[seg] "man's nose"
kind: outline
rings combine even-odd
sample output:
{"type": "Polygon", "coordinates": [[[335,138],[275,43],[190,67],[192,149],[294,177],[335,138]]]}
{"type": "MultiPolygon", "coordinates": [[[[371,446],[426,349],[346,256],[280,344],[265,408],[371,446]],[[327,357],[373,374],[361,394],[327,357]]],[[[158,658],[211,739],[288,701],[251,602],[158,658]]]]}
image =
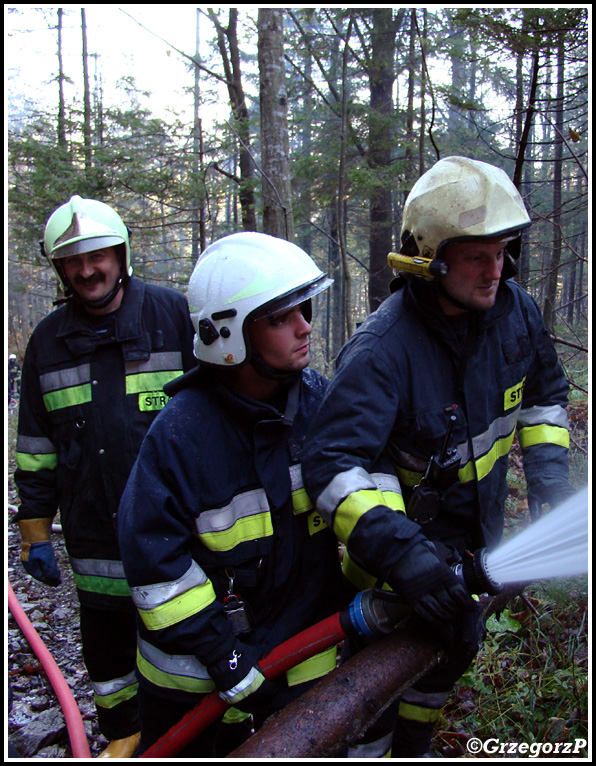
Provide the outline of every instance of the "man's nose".
{"type": "Polygon", "coordinates": [[[80,264],[79,271],[79,276],[86,278],[94,274],[94,269],[93,265],[89,259],[83,257],[80,264]]]}

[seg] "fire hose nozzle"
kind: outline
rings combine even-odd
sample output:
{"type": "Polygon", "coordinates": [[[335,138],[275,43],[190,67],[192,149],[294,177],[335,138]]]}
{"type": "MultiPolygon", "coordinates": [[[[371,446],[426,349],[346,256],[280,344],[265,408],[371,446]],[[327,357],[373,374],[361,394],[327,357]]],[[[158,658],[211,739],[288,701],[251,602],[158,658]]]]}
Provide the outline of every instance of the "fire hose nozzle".
{"type": "Polygon", "coordinates": [[[456,575],[462,579],[469,592],[473,594],[486,594],[494,596],[499,594],[504,590],[504,584],[497,582],[490,577],[487,561],[488,552],[486,548],[477,549],[474,554],[465,556],[463,562],[453,566],[453,570],[456,575]]]}

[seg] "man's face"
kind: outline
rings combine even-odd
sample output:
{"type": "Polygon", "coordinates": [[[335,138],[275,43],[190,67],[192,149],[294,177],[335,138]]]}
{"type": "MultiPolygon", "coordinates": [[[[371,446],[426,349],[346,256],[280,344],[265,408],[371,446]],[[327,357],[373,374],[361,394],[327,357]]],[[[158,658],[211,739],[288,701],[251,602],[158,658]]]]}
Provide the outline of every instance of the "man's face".
{"type": "Polygon", "coordinates": [[[313,328],[305,318],[299,305],[290,309],[256,321],[249,325],[249,334],[252,347],[270,366],[276,370],[287,372],[297,372],[307,367],[310,361],[310,350],[309,337],[313,328]]]}
{"type": "Polygon", "coordinates": [[[71,286],[83,300],[93,302],[105,298],[115,286],[120,276],[121,268],[120,260],[115,249],[109,246],[94,251],[65,257],[59,260],[66,278],[71,286]]]}
{"type": "MultiPolygon", "coordinates": [[[[449,265],[449,273],[441,279],[441,284],[446,292],[469,310],[486,310],[494,305],[503,267],[506,242],[500,239],[480,240],[448,244],[441,253],[441,259],[449,265]]],[[[448,302],[443,296],[438,299],[445,314],[452,315],[461,313],[466,309],[461,309],[448,302]]]]}

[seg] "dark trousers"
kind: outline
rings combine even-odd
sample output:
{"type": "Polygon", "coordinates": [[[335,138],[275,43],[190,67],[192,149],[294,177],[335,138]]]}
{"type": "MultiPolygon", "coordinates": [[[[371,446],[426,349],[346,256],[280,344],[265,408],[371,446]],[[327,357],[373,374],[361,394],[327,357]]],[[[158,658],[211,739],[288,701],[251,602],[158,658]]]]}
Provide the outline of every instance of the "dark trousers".
{"type": "MultiPolygon", "coordinates": [[[[136,651],[137,639],[136,616],[133,607],[128,611],[109,610],[93,608],[80,604],[80,623],[84,661],[92,682],[99,683],[125,677],[136,671],[136,651]]],[[[109,740],[125,738],[140,730],[136,693],[133,697],[126,699],[111,707],[96,706],[100,731],[109,740]]]]}

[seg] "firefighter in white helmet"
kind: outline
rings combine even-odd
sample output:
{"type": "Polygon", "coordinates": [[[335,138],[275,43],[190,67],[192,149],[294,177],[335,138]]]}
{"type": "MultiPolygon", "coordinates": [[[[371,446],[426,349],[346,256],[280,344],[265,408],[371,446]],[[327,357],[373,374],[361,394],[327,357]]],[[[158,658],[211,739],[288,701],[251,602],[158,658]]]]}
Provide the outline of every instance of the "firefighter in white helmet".
{"type": "Polygon", "coordinates": [[[121,564],[116,525],[119,499],[145,433],[167,400],[162,385],[194,366],[192,348],[193,330],[185,297],[172,289],[146,284],[132,275],[128,229],[117,212],[106,203],[74,196],[51,215],[46,225],[42,248],[59,280],[61,305],[38,324],[29,341],[23,365],[15,477],[21,501],[17,517],[22,539],[21,559],[28,574],[46,584],[56,586],[62,581],[50,537],[52,520],[58,510],[79,599],[83,657],[90,676],[100,730],[109,742],[100,757],[131,757],[139,741],[139,725],[136,698],[136,616],[121,564]]]}
{"type": "Polygon", "coordinates": [[[257,662],[274,647],[336,611],[341,603],[341,576],[336,539],[313,508],[302,486],[300,461],[305,431],[323,396],[327,381],[310,366],[313,298],[332,283],[305,252],[292,243],[260,233],[249,232],[227,235],[204,250],[191,276],[188,293],[198,367],[165,389],[174,396],[149,432],[121,502],[119,527],[126,573],[139,614],[139,669],[143,753],[207,693],[216,690],[231,707],[223,722],[200,734],[179,756],[214,758],[228,753],[269,715],[297,696],[335,666],[335,649],[326,651],[273,682],[264,679],[257,662]]]}
{"type": "Polygon", "coordinates": [[[390,297],[366,320],[340,353],[337,369],[306,442],[303,464],[305,486],[325,521],[346,542],[345,571],[359,589],[379,580],[401,595],[421,619],[444,631],[450,658],[402,694],[394,739],[390,728],[367,736],[351,754],[382,755],[392,750],[393,757],[420,757],[430,749],[434,723],[455,682],[474,658],[484,629],[479,612],[449,567],[468,552],[498,544],[503,530],[508,455],[516,432],[520,440],[530,499],[554,505],[572,493],[568,472],[567,382],[537,305],[511,278],[523,235],[531,222],[518,191],[503,170],[465,157],[449,157],[436,163],[412,188],[405,205],[399,253],[389,254],[389,264],[401,272],[390,297]],[[404,492],[404,514],[392,511],[374,489],[369,470],[379,454],[389,455],[404,492]]]}

